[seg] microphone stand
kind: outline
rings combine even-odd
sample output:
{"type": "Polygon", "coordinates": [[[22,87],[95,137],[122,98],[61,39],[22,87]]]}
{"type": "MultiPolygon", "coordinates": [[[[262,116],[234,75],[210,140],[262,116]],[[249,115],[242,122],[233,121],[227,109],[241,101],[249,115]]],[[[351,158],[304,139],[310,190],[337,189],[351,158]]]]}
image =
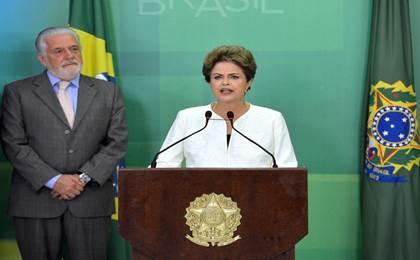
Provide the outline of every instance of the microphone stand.
{"type": "Polygon", "coordinates": [[[234,127],[233,122],[234,115],[232,111],[228,111],[227,114],[227,116],[229,120],[233,130],[240,134],[243,137],[254,144],[260,148],[265,152],[270,155],[273,161],[273,165],[272,168],[278,168],[274,155],[267,150],[259,144],[254,141],[248,137],[246,136],[234,127]]]}
{"type": "Polygon", "coordinates": [[[157,163],[157,159],[159,155],[177,144],[181,142],[203,130],[206,128],[211,117],[212,113],[211,111],[206,111],[205,115],[206,119],[205,126],[200,129],[190,134],[170,145],[164,149],[155,154],[155,155],[151,163],[151,168],[156,168],[157,163]]]}

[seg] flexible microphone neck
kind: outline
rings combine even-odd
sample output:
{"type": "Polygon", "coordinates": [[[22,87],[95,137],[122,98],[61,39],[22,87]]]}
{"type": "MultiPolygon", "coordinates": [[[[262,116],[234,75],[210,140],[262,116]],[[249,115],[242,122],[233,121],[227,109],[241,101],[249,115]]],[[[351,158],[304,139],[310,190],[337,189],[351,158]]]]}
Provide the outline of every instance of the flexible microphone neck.
{"type": "Polygon", "coordinates": [[[151,168],[156,168],[158,156],[162,153],[176,145],[190,137],[200,132],[206,128],[210,119],[212,115],[212,112],[210,111],[206,111],[205,116],[206,119],[205,124],[202,128],[184,137],[172,144],[168,146],[162,150],[155,154],[151,163],[151,168]]]}
{"type": "Polygon", "coordinates": [[[254,141],[245,135],[235,128],[233,122],[234,114],[232,111],[228,111],[227,114],[227,116],[229,120],[233,130],[240,134],[242,136],[246,139],[254,144],[260,148],[265,152],[271,156],[273,163],[272,169],[273,168],[278,168],[274,155],[259,144],[254,141]]]}

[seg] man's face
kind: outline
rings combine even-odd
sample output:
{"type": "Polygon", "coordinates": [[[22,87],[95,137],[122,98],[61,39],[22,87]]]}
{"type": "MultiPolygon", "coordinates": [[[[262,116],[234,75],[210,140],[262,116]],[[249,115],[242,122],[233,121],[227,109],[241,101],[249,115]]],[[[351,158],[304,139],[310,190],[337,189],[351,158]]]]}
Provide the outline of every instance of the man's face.
{"type": "Polygon", "coordinates": [[[45,53],[38,54],[38,58],[43,65],[54,75],[63,80],[69,81],[73,79],[80,73],[82,65],[82,59],[81,54],[80,47],[77,42],[72,35],[63,33],[63,34],[52,35],[47,37],[45,40],[46,46],[45,53]]]}

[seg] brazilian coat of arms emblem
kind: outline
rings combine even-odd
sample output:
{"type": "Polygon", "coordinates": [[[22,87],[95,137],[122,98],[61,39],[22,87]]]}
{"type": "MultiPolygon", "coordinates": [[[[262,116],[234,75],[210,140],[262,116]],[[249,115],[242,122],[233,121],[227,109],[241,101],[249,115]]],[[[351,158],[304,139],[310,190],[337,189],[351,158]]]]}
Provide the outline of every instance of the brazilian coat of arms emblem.
{"type": "Polygon", "coordinates": [[[420,148],[418,130],[416,126],[416,98],[413,86],[405,86],[401,81],[391,84],[380,81],[371,87],[369,107],[367,138],[365,166],[365,173],[370,180],[381,182],[406,182],[408,174],[415,167],[419,167],[420,162],[419,153],[420,148]]]}
{"type": "Polygon", "coordinates": [[[232,199],[221,194],[210,193],[212,194],[204,194],[191,202],[189,207],[186,210],[186,223],[192,232],[192,236],[186,234],[186,238],[195,244],[208,247],[210,246],[226,246],[240,239],[240,235],[233,237],[234,233],[240,224],[241,214],[236,202],[232,201],[232,199]]]}

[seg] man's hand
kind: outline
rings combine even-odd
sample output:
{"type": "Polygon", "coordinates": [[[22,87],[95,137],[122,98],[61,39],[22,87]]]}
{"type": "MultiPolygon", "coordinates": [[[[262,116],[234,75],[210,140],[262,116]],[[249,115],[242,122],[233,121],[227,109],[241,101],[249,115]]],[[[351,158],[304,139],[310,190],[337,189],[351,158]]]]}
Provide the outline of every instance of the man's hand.
{"type": "Polygon", "coordinates": [[[60,176],[54,186],[53,190],[51,191],[51,195],[55,198],[61,199],[68,200],[74,199],[76,197],[81,194],[81,193],[84,189],[84,185],[80,182],[79,178],[80,177],[76,174],[72,175],[64,175],[60,176]]]}

